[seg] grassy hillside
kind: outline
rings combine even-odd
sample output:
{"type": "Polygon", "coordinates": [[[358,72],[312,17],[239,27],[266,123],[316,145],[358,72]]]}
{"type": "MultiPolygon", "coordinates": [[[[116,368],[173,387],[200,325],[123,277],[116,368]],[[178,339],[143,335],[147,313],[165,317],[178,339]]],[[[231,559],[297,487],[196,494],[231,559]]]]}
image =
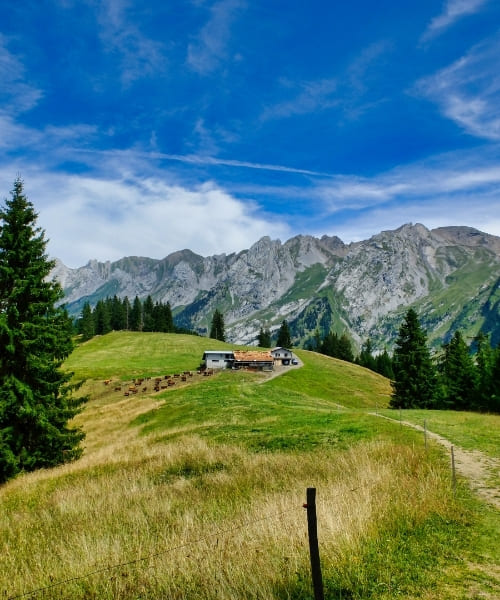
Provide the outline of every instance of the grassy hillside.
{"type": "Polygon", "coordinates": [[[389,382],[368,370],[302,350],[297,353],[305,365],[275,378],[249,372],[223,372],[210,377],[196,375],[156,394],[146,379],[137,394],[123,395],[132,379],[196,369],[204,350],[230,346],[203,338],[162,334],[113,333],[81,345],[66,363],[92,398],[77,420],[87,432],[85,455],[76,463],[19,477],[0,488],[0,593],[14,599],[34,590],[43,598],[107,598],[298,599],[312,598],[304,508],[306,487],[317,487],[320,548],[327,599],[410,598],[440,599],[495,598],[499,590],[494,565],[499,563],[498,549],[488,536],[499,532],[497,515],[474,499],[462,481],[453,496],[447,456],[432,443],[426,452],[421,434],[370,414],[387,406],[390,390],[389,382]]]}

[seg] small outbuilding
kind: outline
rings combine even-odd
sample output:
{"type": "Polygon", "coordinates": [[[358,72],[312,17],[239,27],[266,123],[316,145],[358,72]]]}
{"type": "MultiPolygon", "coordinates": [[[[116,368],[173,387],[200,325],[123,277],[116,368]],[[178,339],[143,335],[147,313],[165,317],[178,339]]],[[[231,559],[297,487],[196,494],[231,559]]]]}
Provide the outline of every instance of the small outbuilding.
{"type": "Polygon", "coordinates": [[[218,369],[231,368],[233,364],[234,360],[234,355],[232,351],[222,350],[215,351],[205,351],[203,355],[202,364],[203,369],[218,369]]]}
{"type": "Polygon", "coordinates": [[[280,364],[285,366],[290,365],[293,355],[292,351],[286,348],[282,347],[274,347],[270,352],[276,364],[280,364]]]}

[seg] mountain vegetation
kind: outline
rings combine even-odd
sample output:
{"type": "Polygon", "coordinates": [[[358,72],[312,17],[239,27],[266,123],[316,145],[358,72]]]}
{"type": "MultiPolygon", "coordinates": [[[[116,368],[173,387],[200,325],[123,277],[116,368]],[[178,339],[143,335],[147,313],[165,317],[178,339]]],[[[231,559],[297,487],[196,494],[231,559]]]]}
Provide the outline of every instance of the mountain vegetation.
{"type": "Polygon", "coordinates": [[[430,230],[421,225],[407,224],[394,231],[384,231],[368,240],[347,244],[335,237],[297,236],[283,243],[264,237],[248,249],[235,254],[201,257],[188,250],[176,252],[160,260],[129,256],[113,263],[92,261],[77,269],[70,269],[58,262],[53,272],[63,287],[68,311],[76,317],[80,315],[85,301],[94,308],[98,301],[116,295],[121,299],[138,297],[143,301],[149,296],[155,301],[170,304],[177,326],[206,335],[210,333],[211,317],[217,308],[224,316],[226,338],[233,343],[257,345],[260,330],[270,330],[273,345],[283,320],[287,320],[294,347],[308,347],[315,342],[316,331],[323,338],[330,332],[349,337],[356,355],[368,338],[377,353],[393,350],[399,327],[408,308],[414,309],[427,333],[430,346],[435,349],[450,341],[455,331],[460,329],[467,340],[481,330],[489,335],[492,346],[500,344],[500,238],[466,227],[446,227],[430,230]]]}
{"type": "Polygon", "coordinates": [[[84,303],[80,316],[75,323],[77,331],[83,341],[87,341],[95,335],[103,335],[112,331],[125,330],[129,331],[160,332],[179,332],[184,331],[175,325],[170,304],[157,301],[154,304],[150,295],[142,302],[137,295],[131,305],[128,297],[121,299],[115,295],[98,301],[93,309],[88,301],[84,303]]]}
{"type": "Polygon", "coordinates": [[[61,285],[47,278],[54,265],[45,254],[46,242],[43,231],[36,225],[37,217],[32,204],[23,193],[23,182],[16,179],[10,199],[0,211],[0,484],[20,472],[53,466],[79,458],[82,451],[80,444],[84,437],[82,429],[73,425],[70,420],[78,413],[85,398],[73,395],[76,385],[71,382],[72,374],[62,369],[63,362],[72,353],[72,322],[64,309],[57,305],[63,296],[61,285]]]}
{"type": "Polygon", "coordinates": [[[217,309],[216,309],[213,315],[211,323],[210,333],[209,337],[221,341],[226,341],[225,328],[224,317],[222,313],[217,309]]]}
{"type": "MultiPolygon", "coordinates": [[[[295,349],[303,367],[288,367],[282,376],[269,379],[262,373],[225,371],[208,378],[195,373],[208,338],[180,334],[124,331],[98,336],[77,347],[64,364],[76,379],[86,379],[83,391],[91,397],[83,412],[75,416],[75,424],[86,431],[85,450],[80,459],[56,468],[22,474],[0,487],[0,546],[0,593],[6,597],[26,595],[80,599],[197,598],[228,600],[253,598],[312,599],[305,502],[306,487],[317,487],[318,528],[325,597],[356,600],[408,598],[447,600],[498,596],[498,520],[496,511],[477,499],[461,476],[453,490],[447,452],[422,435],[376,413],[391,416],[389,380],[360,366],[309,351],[295,349]],[[154,377],[191,370],[193,376],[159,392],[153,392],[154,377]],[[143,380],[136,394],[126,395],[133,381],[143,380]]],[[[454,443],[497,456],[499,416],[425,410],[428,430],[435,424],[454,443]]],[[[404,420],[421,422],[423,411],[402,409],[404,420]]],[[[234,345],[210,339],[211,347],[232,349],[234,345]]]]}

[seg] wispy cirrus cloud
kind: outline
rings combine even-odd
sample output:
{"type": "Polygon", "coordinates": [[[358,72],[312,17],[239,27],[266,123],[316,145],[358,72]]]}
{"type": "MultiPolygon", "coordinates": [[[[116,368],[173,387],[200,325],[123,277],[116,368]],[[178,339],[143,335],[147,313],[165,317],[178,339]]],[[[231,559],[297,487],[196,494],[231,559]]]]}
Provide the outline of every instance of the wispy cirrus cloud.
{"type": "Polygon", "coordinates": [[[426,41],[442,33],[460,19],[466,16],[477,13],[489,0],[448,0],[442,13],[432,19],[422,37],[422,41],[426,41]]]}
{"type": "Polygon", "coordinates": [[[264,108],[260,117],[262,121],[305,115],[338,107],[345,114],[351,117],[356,117],[370,107],[379,102],[380,98],[376,90],[370,87],[373,78],[378,76],[377,68],[384,55],[391,50],[391,44],[383,40],[369,45],[350,61],[346,67],[338,76],[298,82],[283,81],[282,86],[291,97],[281,102],[269,105],[264,108]],[[372,95],[367,103],[364,98],[369,90],[372,95]]]}
{"type": "Polygon", "coordinates": [[[458,151],[432,157],[426,160],[398,167],[371,177],[347,176],[334,176],[331,180],[322,182],[318,186],[318,192],[323,199],[328,202],[331,212],[353,207],[353,202],[359,207],[369,207],[399,198],[430,198],[446,195],[474,193],[481,193],[488,190],[497,190],[500,183],[500,161],[499,157],[500,145],[478,147],[472,151],[458,151]]]}
{"type": "Polygon", "coordinates": [[[336,78],[302,82],[298,83],[299,93],[289,100],[266,107],[262,113],[261,118],[264,121],[277,118],[286,118],[297,115],[302,115],[314,112],[318,110],[325,110],[338,105],[340,101],[336,94],[338,83],[336,78]]]}
{"type": "Polygon", "coordinates": [[[0,110],[11,114],[24,112],[34,108],[43,95],[43,91],[25,81],[25,69],[22,60],[8,49],[8,39],[0,33],[0,79],[1,83],[0,92],[0,110]]]}
{"type": "Polygon", "coordinates": [[[464,56],[449,66],[428,77],[423,78],[417,82],[412,91],[436,103],[444,115],[456,123],[468,133],[477,137],[492,140],[500,140],[500,73],[498,69],[498,56],[500,56],[500,34],[474,47],[464,56]]]}
{"type": "Polygon", "coordinates": [[[228,159],[202,154],[190,154],[184,155],[159,152],[143,152],[135,150],[117,151],[94,151],[85,149],[77,152],[93,154],[113,156],[117,157],[121,156],[127,160],[133,159],[171,161],[195,165],[232,167],[236,169],[248,169],[268,171],[303,175],[321,177],[332,177],[328,173],[298,168],[275,164],[250,162],[236,159],[228,159]]]}
{"type": "Polygon", "coordinates": [[[164,46],[161,42],[152,39],[143,33],[127,12],[131,3],[127,0],[108,0],[98,4],[98,21],[100,28],[100,36],[105,49],[109,52],[118,54],[120,58],[121,78],[123,84],[127,86],[138,80],[151,75],[158,76],[165,68],[167,63],[164,46]]]}
{"type": "Polygon", "coordinates": [[[237,16],[246,8],[246,2],[242,0],[219,0],[213,4],[210,10],[210,17],[194,39],[188,46],[187,55],[187,64],[195,71],[201,74],[209,74],[218,68],[222,61],[226,59],[228,55],[231,36],[231,27],[237,16]]]}

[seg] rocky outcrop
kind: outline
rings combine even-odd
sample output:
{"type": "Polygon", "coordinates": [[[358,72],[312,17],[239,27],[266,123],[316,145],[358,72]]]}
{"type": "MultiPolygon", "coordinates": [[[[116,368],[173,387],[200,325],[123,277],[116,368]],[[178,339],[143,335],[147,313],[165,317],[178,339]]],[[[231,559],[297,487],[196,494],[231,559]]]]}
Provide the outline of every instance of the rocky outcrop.
{"type": "Polygon", "coordinates": [[[170,302],[177,319],[183,326],[205,332],[216,307],[224,313],[228,338],[235,343],[253,343],[261,326],[277,329],[284,318],[289,320],[297,343],[304,342],[318,329],[323,333],[328,329],[345,330],[358,342],[371,336],[380,347],[395,333],[403,311],[411,305],[417,308],[429,327],[431,339],[444,340],[453,327],[464,326],[477,330],[487,322],[493,337],[500,334],[495,328],[495,316],[499,305],[500,239],[468,227],[446,227],[430,230],[419,224],[407,224],[394,231],[384,231],[365,241],[346,245],[337,237],[296,236],[284,243],[264,237],[249,248],[236,254],[202,257],[188,250],[176,252],[161,260],[129,256],[113,263],[92,261],[78,269],[69,269],[58,261],[52,274],[62,285],[69,310],[79,311],[84,300],[94,303],[101,298],[113,295],[144,298],[150,294],[155,301],[170,302]]]}

